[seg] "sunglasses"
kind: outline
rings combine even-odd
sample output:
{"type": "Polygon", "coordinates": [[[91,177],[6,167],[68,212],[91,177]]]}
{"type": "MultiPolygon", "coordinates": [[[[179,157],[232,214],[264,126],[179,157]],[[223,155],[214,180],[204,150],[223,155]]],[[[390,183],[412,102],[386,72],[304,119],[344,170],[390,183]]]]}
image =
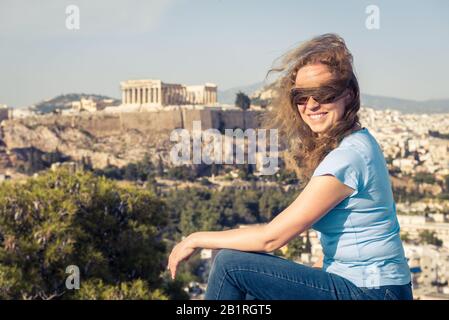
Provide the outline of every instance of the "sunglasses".
{"type": "Polygon", "coordinates": [[[298,105],[305,105],[311,97],[320,104],[325,104],[332,103],[340,99],[343,95],[347,87],[325,86],[320,87],[312,88],[292,88],[290,94],[290,98],[291,102],[294,107],[298,105]]]}
{"type": "Polygon", "coordinates": [[[290,92],[290,99],[293,106],[301,105],[305,105],[310,98],[313,97],[313,99],[320,104],[332,103],[342,98],[344,92],[346,88],[342,89],[337,89],[332,87],[328,87],[324,86],[325,87],[313,88],[293,88],[290,92]]]}

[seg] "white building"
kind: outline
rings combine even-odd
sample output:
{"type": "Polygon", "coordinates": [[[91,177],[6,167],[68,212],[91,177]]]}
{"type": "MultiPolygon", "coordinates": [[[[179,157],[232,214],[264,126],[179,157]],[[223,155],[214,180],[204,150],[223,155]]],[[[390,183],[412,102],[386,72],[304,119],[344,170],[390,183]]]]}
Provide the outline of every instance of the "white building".
{"type": "Polygon", "coordinates": [[[125,109],[131,107],[131,109],[135,109],[139,110],[152,107],[155,108],[170,105],[193,105],[200,104],[213,105],[217,103],[217,85],[210,83],[206,83],[203,85],[185,86],[187,85],[165,83],[160,80],[146,79],[141,80],[128,80],[120,83],[122,94],[122,105],[125,109]]]}
{"type": "MultiPolygon", "coordinates": [[[[437,238],[443,241],[443,247],[449,248],[449,223],[445,222],[437,222],[433,219],[427,218],[424,216],[416,216],[398,215],[398,220],[400,225],[401,231],[408,234],[411,239],[418,239],[421,232],[424,231],[434,232],[437,238]]],[[[437,221],[446,221],[446,219],[436,215],[437,221]]]]}
{"type": "Polygon", "coordinates": [[[76,101],[72,102],[72,108],[74,111],[81,112],[81,111],[96,112],[97,110],[97,106],[96,102],[91,99],[87,99],[83,98],[79,101],[76,101]]]}

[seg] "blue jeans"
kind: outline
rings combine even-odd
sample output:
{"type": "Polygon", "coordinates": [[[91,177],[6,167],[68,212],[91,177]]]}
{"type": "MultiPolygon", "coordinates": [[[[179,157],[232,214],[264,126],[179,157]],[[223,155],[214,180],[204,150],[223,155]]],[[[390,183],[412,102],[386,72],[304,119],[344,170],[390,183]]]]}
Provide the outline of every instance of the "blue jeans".
{"type": "Polygon", "coordinates": [[[208,284],[204,300],[246,300],[250,299],[263,300],[274,300],[278,299],[287,300],[413,300],[411,283],[404,285],[396,285],[382,286],[375,288],[358,287],[348,280],[340,276],[325,271],[319,268],[315,268],[296,263],[287,259],[265,253],[240,251],[227,249],[223,249],[218,252],[213,263],[209,276],[208,284]]]}

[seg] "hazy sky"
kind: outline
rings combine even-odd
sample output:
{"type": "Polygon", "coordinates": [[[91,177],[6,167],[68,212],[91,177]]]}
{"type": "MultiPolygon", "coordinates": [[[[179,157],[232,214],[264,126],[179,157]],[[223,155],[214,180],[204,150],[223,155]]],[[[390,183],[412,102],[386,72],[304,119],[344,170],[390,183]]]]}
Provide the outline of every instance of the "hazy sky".
{"type": "Polygon", "coordinates": [[[174,83],[195,84],[214,82],[222,89],[263,81],[266,72],[276,58],[300,42],[318,34],[334,32],[343,36],[353,54],[362,92],[417,100],[448,98],[449,52],[449,1],[379,1],[349,0],[345,1],[231,0],[83,0],[79,1],[51,0],[0,0],[0,102],[12,106],[24,106],[64,93],[95,93],[120,97],[119,82],[127,79],[152,78],[174,83]],[[373,4],[380,8],[380,30],[370,30],[365,27],[366,7],[373,4]],[[80,10],[80,30],[67,30],[66,25],[66,5],[76,4],[80,10]]]}

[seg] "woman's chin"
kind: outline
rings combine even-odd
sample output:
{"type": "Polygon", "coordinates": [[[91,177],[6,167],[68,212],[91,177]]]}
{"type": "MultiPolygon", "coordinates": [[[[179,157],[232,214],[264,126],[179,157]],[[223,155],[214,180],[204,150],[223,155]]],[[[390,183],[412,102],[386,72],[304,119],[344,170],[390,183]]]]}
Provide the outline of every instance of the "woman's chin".
{"type": "Polygon", "coordinates": [[[328,128],[329,126],[327,124],[323,123],[324,124],[313,124],[311,125],[309,124],[310,129],[315,133],[319,134],[325,132],[328,128]]]}

